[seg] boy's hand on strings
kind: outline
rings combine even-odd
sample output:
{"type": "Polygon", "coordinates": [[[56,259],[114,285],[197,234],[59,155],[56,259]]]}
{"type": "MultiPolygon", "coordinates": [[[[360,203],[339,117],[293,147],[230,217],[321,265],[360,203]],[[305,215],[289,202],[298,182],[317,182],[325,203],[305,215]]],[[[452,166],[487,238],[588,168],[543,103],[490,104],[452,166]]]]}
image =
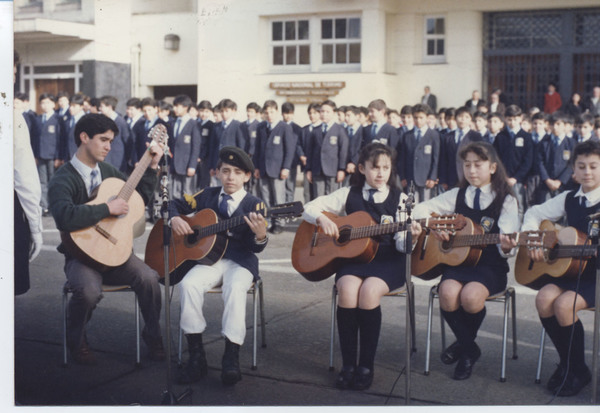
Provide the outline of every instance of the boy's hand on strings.
{"type": "Polygon", "coordinates": [[[326,216],[325,215],[321,215],[317,220],[317,224],[323,229],[323,233],[336,239],[340,238],[339,237],[339,230],[336,224],[330,219],[326,216]]]}
{"type": "Polygon", "coordinates": [[[257,241],[262,241],[266,236],[266,222],[263,216],[254,212],[250,212],[248,216],[244,216],[244,219],[249,227],[256,236],[257,241]]]}
{"type": "Polygon", "coordinates": [[[500,239],[501,243],[500,243],[502,251],[506,254],[508,254],[513,248],[517,246],[516,240],[509,235],[505,234],[500,234],[500,239]]]}
{"type": "Polygon", "coordinates": [[[182,236],[193,233],[193,231],[188,223],[180,217],[176,216],[171,219],[171,227],[173,231],[176,235],[182,236]]]}

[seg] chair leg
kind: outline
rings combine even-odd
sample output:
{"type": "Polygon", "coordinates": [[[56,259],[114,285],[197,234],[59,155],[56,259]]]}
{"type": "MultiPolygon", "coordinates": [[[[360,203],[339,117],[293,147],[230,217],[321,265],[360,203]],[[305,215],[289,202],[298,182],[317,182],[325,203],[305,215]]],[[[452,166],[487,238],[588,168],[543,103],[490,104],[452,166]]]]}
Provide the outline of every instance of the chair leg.
{"type": "Polygon", "coordinates": [[[516,296],[514,288],[511,287],[509,290],[511,295],[512,305],[512,334],[513,350],[513,354],[512,359],[514,360],[518,359],[517,346],[517,330],[516,307],[516,296]]]}
{"type": "Polygon", "coordinates": [[[62,297],[63,319],[63,367],[66,367],[68,363],[67,357],[67,309],[68,293],[64,288],[62,297]]]}
{"type": "Polygon", "coordinates": [[[546,332],[544,327],[542,327],[542,331],[541,332],[539,350],[537,367],[535,381],[536,385],[541,383],[541,373],[543,357],[545,345],[545,340],[546,332]]]}
{"type": "Polygon", "coordinates": [[[431,288],[429,295],[428,311],[427,332],[426,339],[425,362],[425,369],[424,374],[429,376],[429,368],[431,347],[431,343],[432,323],[433,303],[435,291],[435,286],[431,288]]]}
{"type": "Polygon", "coordinates": [[[177,361],[178,367],[182,367],[183,365],[182,357],[183,345],[183,331],[181,327],[181,321],[180,323],[181,317],[181,306],[180,308],[179,326],[178,331],[178,352],[177,361]]]}
{"type": "Polygon", "coordinates": [[[502,350],[501,369],[500,382],[506,382],[506,362],[507,342],[508,320],[508,311],[510,303],[511,296],[509,291],[507,290],[504,297],[504,310],[503,327],[502,350]]]}
{"type": "Polygon", "coordinates": [[[411,281],[410,292],[410,298],[408,303],[410,311],[411,333],[411,340],[412,348],[411,350],[413,353],[417,351],[416,342],[416,332],[415,309],[415,300],[414,289],[414,285],[411,281]]]}
{"type": "Polygon", "coordinates": [[[335,334],[336,314],[337,294],[337,290],[335,284],[332,289],[331,317],[330,336],[330,343],[329,366],[329,371],[334,371],[334,356],[335,334]]]}
{"type": "Polygon", "coordinates": [[[255,283],[253,291],[253,349],[252,364],[251,369],[256,371],[257,367],[257,326],[258,304],[258,289],[255,283]]]}
{"type": "Polygon", "coordinates": [[[260,280],[256,283],[258,283],[260,314],[261,322],[261,330],[262,348],[266,348],[267,347],[266,338],[265,322],[264,305],[264,300],[263,285],[262,280],[260,280]]]}
{"type": "Polygon", "coordinates": [[[135,318],[136,330],[136,362],[135,366],[137,367],[141,366],[141,361],[140,338],[140,310],[139,308],[137,295],[134,291],[135,318]]]}

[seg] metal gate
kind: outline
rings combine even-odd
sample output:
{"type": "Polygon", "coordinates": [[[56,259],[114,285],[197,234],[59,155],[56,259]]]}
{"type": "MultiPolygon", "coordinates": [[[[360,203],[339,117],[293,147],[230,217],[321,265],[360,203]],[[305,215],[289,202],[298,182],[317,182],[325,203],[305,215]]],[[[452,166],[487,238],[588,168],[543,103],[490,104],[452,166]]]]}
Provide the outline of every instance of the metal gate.
{"type": "Polygon", "coordinates": [[[548,83],[553,82],[557,84],[562,98],[565,104],[575,90],[584,96],[590,95],[593,86],[600,83],[600,37],[597,33],[600,22],[600,8],[590,9],[558,10],[522,12],[484,13],[484,94],[487,95],[496,88],[500,88],[510,103],[514,103],[525,109],[534,106],[543,107],[543,99],[548,83]]]}

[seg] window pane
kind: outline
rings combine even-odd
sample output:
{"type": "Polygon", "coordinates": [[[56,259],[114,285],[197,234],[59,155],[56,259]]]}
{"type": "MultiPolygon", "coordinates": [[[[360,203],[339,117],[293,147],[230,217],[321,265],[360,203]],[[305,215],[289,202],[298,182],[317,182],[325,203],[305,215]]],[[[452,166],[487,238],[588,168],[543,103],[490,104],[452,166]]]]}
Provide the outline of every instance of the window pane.
{"type": "Polygon", "coordinates": [[[322,63],[326,64],[329,63],[333,63],[333,45],[323,45],[322,50],[322,63]]]}
{"type": "Polygon", "coordinates": [[[349,45],[350,50],[349,57],[349,63],[360,63],[361,53],[361,44],[359,43],[354,43],[349,45]]]}
{"type": "Polygon", "coordinates": [[[427,54],[428,56],[432,56],[435,55],[435,41],[433,40],[427,40],[427,54]]]}
{"type": "Polygon", "coordinates": [[[285,40],[295,40],[296,38],[295,25],[295,21],[287,21],[289,22],[285,22],[285,40]]]}
{"type": "Polygon", "coordinates": [[[444,39],[438,39],[437,41],[436,50],[437,48],[436,53],[438,55],[444,55],[444,39]]]}
{"type": "Polygon", "coordinates": [[[324,39],[331,39],[332,37],[332,25],[333,21],[330,19],[323,19],[321,22],[321,26],[322,34],[321,38],[324,39]]]}
{"type": "Polygon", "coordinates": [[[437,18],[436,21],[435,33],[438,34],[444,34],[445,29],[444,18],[437,18]]]}
{"type": "Polygon", "coordinates": [[[336,44],[336,63],[339,64],[347,63],[347,44],[336,44]]]}
{"type": "Polygon", "coordinates": [[[335,37],[339,39],[340,38],[346,38],[346,26],[347,20],[345,19],[336,19],[335,22],[335,37]]]}
{"type": "Polygon", "coordinates": [[[360,30],[360,18],[351,18],[353,19],[349,19],[349,27],[348,38],[360,38],[361,35],[360,30]]]}
{"type": "Polygon", "coordinates": [[[277,46],[273,48],[273,65],[283,65],[283,47],[281,46],[277,46]]]}
{"type": "Polygon", "coordinates": [[[299,64],[310,64],[310,46],[306,45],[301,45],[303,46],[299,46],[299,64]]]}
{"type": "Polygon", "coordinates": [[[298,22],[298,39],[303,40],[308,39],[309,37],[309,24],[308,20],[302,20],[298,22]]]}
{"type": "Polygon", "coordinates": [[[286,65],[293,65],[297,64],[296,53],[296,46],[286,46],[286,65]]]}
{"type": "Polygon", "coordinates": [[[435,34],[435,19],[427,19],[426,22],[426,30],[427,34],[435,34]]]}
{"type": "Polygon", "coordinates": [[[272,27],[272,40],[277,41],[281,40],[283,39],[282,34],[282,22],[273,22],[272,27]]]}

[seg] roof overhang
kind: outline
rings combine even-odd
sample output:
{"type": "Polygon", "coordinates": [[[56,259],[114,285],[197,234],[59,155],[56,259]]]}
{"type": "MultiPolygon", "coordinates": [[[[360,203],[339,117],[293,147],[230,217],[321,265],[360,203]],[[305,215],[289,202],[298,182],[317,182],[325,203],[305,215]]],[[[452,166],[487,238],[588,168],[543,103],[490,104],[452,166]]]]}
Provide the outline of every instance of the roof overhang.
{"type": "Polygon", "coordinates": [[[46,42],[69,41],[78,40],[91,41],[95,39],[95,27],[91,24],[68,22],[67,21],[39,18],[32,19],[19,19],[14,21],[14,38],[16,42],[46,42]]]}

